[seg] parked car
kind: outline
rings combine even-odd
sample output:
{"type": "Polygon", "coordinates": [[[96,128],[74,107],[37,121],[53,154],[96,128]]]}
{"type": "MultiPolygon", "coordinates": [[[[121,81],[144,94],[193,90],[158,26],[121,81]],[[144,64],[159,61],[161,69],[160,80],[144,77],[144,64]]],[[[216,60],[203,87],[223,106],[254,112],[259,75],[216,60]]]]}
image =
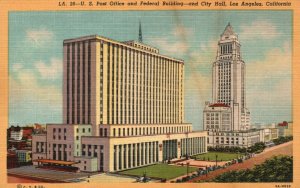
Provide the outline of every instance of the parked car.
{"type": "Polygon", "coordinates": [[[151,181],[151,178],[147,177],[139,177],[138,179],[137,177],[137,182],[145,183],[151,181]]]}

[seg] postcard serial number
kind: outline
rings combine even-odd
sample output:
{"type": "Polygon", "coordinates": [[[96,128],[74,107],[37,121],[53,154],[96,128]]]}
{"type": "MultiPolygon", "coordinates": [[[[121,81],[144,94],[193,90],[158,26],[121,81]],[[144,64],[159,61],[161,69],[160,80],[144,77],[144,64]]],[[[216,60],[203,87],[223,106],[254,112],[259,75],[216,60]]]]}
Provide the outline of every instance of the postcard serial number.
{"type": "Polygon", "coordinates": [[[276,187],[274,188],[291,188],[291,185],[287,184],[279,184],[274,186],[276,187]]]}

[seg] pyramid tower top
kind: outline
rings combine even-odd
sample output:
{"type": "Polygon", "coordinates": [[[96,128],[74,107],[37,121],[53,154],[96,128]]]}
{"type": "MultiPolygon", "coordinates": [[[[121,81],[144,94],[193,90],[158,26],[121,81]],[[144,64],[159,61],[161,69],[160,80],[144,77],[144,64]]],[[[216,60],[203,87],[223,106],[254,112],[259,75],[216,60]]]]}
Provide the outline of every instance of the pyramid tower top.
{"type": "Polygon", "coordinates": [[[221,40],[232,39],[238,39],[238,35],[234,32],[233,28],[230,23],[230,21],[225,28],[222,34],[221,35],[221,40]]]}
{"type": "Polygon", "coordinates": [[[222,32],[222,36],[226,35],[227,36],[231,35],[235,35],[237,34],[233,31],[233,27],[229,24],[231,23],[229,22],[226,27],[223,33],[222,32]]]}

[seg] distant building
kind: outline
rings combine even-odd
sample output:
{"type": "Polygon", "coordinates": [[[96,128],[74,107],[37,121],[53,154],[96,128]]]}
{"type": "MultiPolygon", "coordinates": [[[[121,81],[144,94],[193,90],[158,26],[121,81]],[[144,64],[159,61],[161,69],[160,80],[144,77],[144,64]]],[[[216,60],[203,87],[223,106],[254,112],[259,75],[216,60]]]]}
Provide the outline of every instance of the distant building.
{"type": "Polygon", "coordinates": [[[263,139],[263,130],[249,129],[251,130],[243,131],[208,131],[208,146],[217,147],[227,147],[225,146],[232,147],[250,147],[256,143],[262,141],[263,139]]]}
{"type": "Polygon", "coordinates": [[[14,168],[18,167],[18,159],[16,153],[8,152],[7,155],[7,169],[14,168]]]}
{"type": "Polygon", "coordinates": [[[208,146],[217,147],[215,146],[222,147],[245,147],[245,148],[253,146],[255,143],[260,142],[269,142],[277,138],[278,138],[278,129],[274,128],[266,128],[264,129],[253,129],[242,131],[209,131],[208,134],[208,146]]]}
{"type": "Polygon", "coordinates": [[[34,127],[34,131],[33,129],[34,133],[35,134],[45,133],[46,131],[46,126],[38,123],[35,123],[33,127],[34,127]]]}
{"type": "Polygon", "coordinates": [[[15,140],[22,140],[23,136],[23,130],[21,129],[18,131],[12,130],[10,133],[10,139],[15,140]]]}
{"type": "Polygon", "coordinates": [[[32,127],[22,127],[23,137],[23,138],[27,140],[27,139],[31,139],[33,132],[34,128],[32,127]]]}
{"type": "Polygon", "coordinates": [[[215,131],[219,130],[224,131],[228,131],[232,130],[232,111],[230,106],[222,103],[209,104],[207,101],[203,114],[204,114],[203,118],[204,130],[208,130],[215,131]]]}
{"type": "Polygon", "coordinates": [[[31,161],[32,159],[32,151],[28,150],[16,150],[15,153],[16,151],[16,155],[19,163],[27,163],[31,161]]]}
{"type": "Polygon", "coordinates": [[[283,122],[278,124],[276,128],[279,130],[279,136],[285,137],[288,136],[293,136],[293,122],[291,122],[283,121],[283,122]]]}
{"type": "Polygon", "coordinates": [[[23,140],[9,140],[7,145],[9,150],[11,148],[17,148],[15,149],[21,150],[25,148],[26,146],[27,148],[27,141],[23,140]]]}
{"type": "Polygon", "coordinates": [[[264,131],[264,136],[263,140],[264,139],[263,141],[265,142],[269,142],[273,140],[278,138],[279,136],[279,130],[276,128],[265,128],[263,129],[264,131]]]}

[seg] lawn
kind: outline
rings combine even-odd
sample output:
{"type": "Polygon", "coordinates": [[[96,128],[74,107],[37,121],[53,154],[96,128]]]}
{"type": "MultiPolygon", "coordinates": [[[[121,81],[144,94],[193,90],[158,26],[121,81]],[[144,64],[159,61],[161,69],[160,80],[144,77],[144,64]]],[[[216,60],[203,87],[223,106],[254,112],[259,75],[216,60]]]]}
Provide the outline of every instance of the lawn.
{"type": "Polygon", "coordinates": [[[233,159],[236,159],[237,157],[242,155],[243,154],[234,153],[218,152],[208,152],[208,153],[196,155],[194,156],[196,160],[215,161],[216,159],[216,155],[218,155],[218,161],[229,161],[233,159]]]}
{"type": "MultiPolygon", "coordinates": [[[[159,178],[172,179],[186,174],[187,172],[187,167],[176,166],[164,164],[156,164],[154,165],[148,166],[135,169],[128,170],[120,172],[120,174],[129,175],[139,176],[143,176],[144,172],[145,172],[147,177],[159,178]]],[[[193,172],[197,170],[197,168],[193,167],[189,167],[189,172],[193,172]]]]}

